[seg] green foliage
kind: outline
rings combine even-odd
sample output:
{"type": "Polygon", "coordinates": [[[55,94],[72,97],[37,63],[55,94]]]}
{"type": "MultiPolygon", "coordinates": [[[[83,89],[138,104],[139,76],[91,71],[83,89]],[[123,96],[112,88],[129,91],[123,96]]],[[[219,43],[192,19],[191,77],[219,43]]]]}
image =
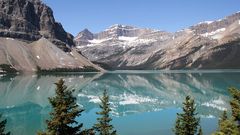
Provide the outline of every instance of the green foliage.
{"type": "Polygon", "coordinates": [[[116,131],[112,125],[110,125],[110,123],[112,120],[109,115],[110,110],[111,112],[109,101],[109,97],[106,90],[104,90],[103,95],[100,99],[101,100],[101,104],[98,106],[102,109],[100,110],[102,111],[95,113],[101,116],[100,118],[97,118],[98,124],[97,122],[94,126],[94,129],[98,132],[99,132],[100,135],[116,135],[116,131]]]}
{"type": "MultiPolygon", "coordinates": [[[[7,120],[6,119],[1,121],[0,122],[0,135],[10,135],[10,132],[5,133],[5,131],[7,120]]],[[[0,113],[0,118],[1,120],[2,116],[0,113]]]]}
{"type": "Polygon", "coordinates": [[[197,135],[203,135],[203,132],[201,127],[200,125],[197,135]]]}
{"type": "Polygon", "coordinates": [[[236,121],[238,124],[239,129],[240,127],[240,90],[239,90],[235,88],[230,88],[228,89],[233,98],[230,102],[230,103],[232,110],[232,114],[234,121],[236,121]]]}
{"type": "Polygon", "coordinates": [[[219,120],[219,123],[223,122],[228,119],[227,112],[225,109],[222,115],[219,120]]]}
{"type": "Polygon", "coordinates": [[[175,133],[175,135],[181,135],[181,121],[178,115],[177,117],[175,125],[175,128],[173,130],[175,133]]]}
{"type": "Polygon", "coordinates": [[[37,73],[40,74],[47,74],[52,73],[67,72],[98,72],[100,71],[96,69],[93,67],[89,66],[85,66],[82,68],[61,68],[47,69],[42,69],[39,67],[37,67],[37,73]]]}
{"type": "Polygon", "coordinates": [[[69,90],[65,84],[64,86],[64,82],[61,78],[55,85],[57,86],[56,91],[56,96],[48,99],[51,105],[52,105],[53,111],[50,113],[51,119],[46,121],[47,125],[47,132],[45,133],[37,133],[40,135],[83,135],[87,134],[87,130],[81,131],[81,126],[82,128],[83,124],[78,124],[78,122],[74,120],[76,117],[81,115],[82,109],[79,109],[78,105],[76,103],[76,98],[72,96],[73,90],[69,90]]]}
{"type": "Polygon", "coordinates": [[[232,110],[232,117],[230,118],[227,117],[227,111],[224,111],[221,117],[220,118],[218,126],[219,126],[218,131],[213,135],[240,135],[240,90],[237,89],[232,87],[228,89],[233,98],[230,102],[230,103],[232,110]]]}
{"type": "Polygon", "coordinates": [[[196,117],[197,113],[194,111],[196,111],[196,107],[193,99],[190,98],[190,96],[187,96],[184,103],[183,104],[183,113],[179,114],[177,114],[177,118],[175,126],[174,131],[176,135],[193,135],[197,133],[198,128],[200,120],[201,119],[196,117]]]}
{"type": "Polygon", "coordinates": [[[239,135],[239,132],[237,126],[234,121],[233,119],[228,119],[227,114],[227,113],[225,110],[220,118],[219,123],[219,125],[218,123],[219,128],[217,132],[212,135],[239,135]]]}
{"type": "Polygon", "coordinates": [[[1,63],[0,68],[3,72],[4,73],[12,74],[16,74],[18,71],[10,65],[6,64],[2,64],[1,63]]]}

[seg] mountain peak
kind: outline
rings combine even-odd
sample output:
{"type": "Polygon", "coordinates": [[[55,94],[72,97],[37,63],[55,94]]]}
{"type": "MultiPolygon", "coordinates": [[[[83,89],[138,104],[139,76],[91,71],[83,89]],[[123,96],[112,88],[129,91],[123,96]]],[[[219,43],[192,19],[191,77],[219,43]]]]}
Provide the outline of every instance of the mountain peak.
{"type": "Polygon", "coordinates": [[[88,33],[92,33],[86,28],[81,32],[88,33]]]}
{"type": "Polygon", "coordinates": [[[212,33],[221,29],[223,29],[234,23],[236,21],[240,20],[240,12],[235,12],[237,13],[234,13],[230,15],[225,17],[225,18],[214,21],[207,21],[201,22],[197,24],[190,27],[190,29],[194,31],[197,34],[199,34],[212,33]]]}
{"type": "Polygon", "coordinates": [[[137,28],[132,26],[119,24],[115,24],[109,27],[105,30],[103,31],[111,31],[124,30],[124,29],[127,30],[137,29],[137,28]]]}
{"type": "Polygon", "coordinates": [[[4,7],[0,9],[0,36],[3,37],[8,37],[15,38],[30,42],[35,41],[43,37],[47,38],[55,44],[61,46],[66,46],[66,44],[71,46],[74,45],[73,40],[73,36],[65,31],[60,23],[56,22],[53,15],[53,12],[50,7],[49,7],[45,4],[43,4],[41,0],[1,0],[0,3],[0,7],[4,7]]]}
{"type": "Polygon", "coordinates": [[[92,40],[94,37],[93,33],[92,33],[87,29],[85,27],[85,29],[78,33],[78,34],[75,38],[76,41],[83,41],[92,40]]]}

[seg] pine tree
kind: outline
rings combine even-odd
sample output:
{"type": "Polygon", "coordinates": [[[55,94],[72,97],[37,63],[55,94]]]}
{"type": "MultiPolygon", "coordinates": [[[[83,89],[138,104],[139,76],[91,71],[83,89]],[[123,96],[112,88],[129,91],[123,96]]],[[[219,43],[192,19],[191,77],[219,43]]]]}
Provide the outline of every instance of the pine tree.
{"type": "Polygon", "coordinates": [[[234,121],[238,122],[237,123],[238,129],[239,127],[239,133],[240,131],[240,90],[239,90],[235,88],[230,88],[228,89],[233,98],[230,102],[230,103],[232,110],[232,114],[234,121]]]}
{"type": "Polygon", "coordinates": [[[110,108],[109,97],[106,90],[104,90],[103,95],[100,99],[101,100],[101,104],[99,106],[101,110],[102,111],[95,113],[101,116],[100,118],[97,118],[98,124],[97,122],[94,126],[94,129],[98,132],[99,132],[100,135],[116,135],[116,129],[115,131],[113,125],[110,125],[110,123],[112,120],[109,115],[109,113],[111,110],[110,108]]]}
{"type": "Polygon", "coordinates": [[[177,114],[177,118],[174,131],[176,135],[193,135],[197,133],[198,128],[200,120],[201,119],[196,117],[197,113],[194,111],[196,111],[196,107],[193,99],[190,98],[190,96],[187,96],[184,103],[183,104],[183,113],[179,114],[177,114]]]}
{"type": "Polygon", "coordinates": [[[240,135],[240,90],[237,89],[232,87],[228,89],[233,98],[230,102],[230,103],[232,110],[232,117],[230,118],[227,117],[227,113],[228,112],[224,111],[222,116],[220,117],[219,124],[218,123],[219,128],[218,131],[213,135],[240,135]]]}
{"type": "Polygon", "coordinates": [[[223,122],[228,119],[227,112],[225,109],[222,115],[219,120],[219,123],[223,122]]]}
{"type": "Polygon", "coordinates": [[[76,103],[76,98],[71,94],[75,91],[73,90],[69,90],[65,84],[64,86],[64,82],[61,78],[56,84],[55,82],[56,88],[56,96],[49,98],[49,101],[52,106],[53,110],[50,114],[51,118],[51,119],[46,121],[47,125],[47,132],[45,133],[38,133],[41,135],[83,135],[87,134],[87,130],[83,131],[81,131],[81,126],[82,128],[83,124],[78,124],[78,122],[74,119],[79,116],[80,116],[83,110],[79,108],[77,104],[76,103]]]}
{"type": "Polygon", "coordinates": [[[201,127],[200,125],[197,135],[203,135],[203,132],[201,127]]]}
{"type": "Polygon", "coordinates": [[[176,123],[175,124],[175,128],[173,130],[175,133],[175,135],[182,135],[183,134],[181,128],[181,122],[179,117],[177,115],[176,123]]]}
{"type": "Polygon", "coordinates": [[[220,118],[218,125],[219,127],[218,131],[212,135],[239,135],[238,129],[236,124],[235,123],[233,119],[229,119],[227,116],[227,112],[225,110],[220,118]]]}
{"type": "MultiPolygon", "coordinates": [[[[0,135],[10,135],[10,132],[5,133],[5,129],[7,121],[6,119],[1,121],[0,122],[0,135]]],[[[0,120],[2,118],[2,114],[0,114],[0,120]]]]}

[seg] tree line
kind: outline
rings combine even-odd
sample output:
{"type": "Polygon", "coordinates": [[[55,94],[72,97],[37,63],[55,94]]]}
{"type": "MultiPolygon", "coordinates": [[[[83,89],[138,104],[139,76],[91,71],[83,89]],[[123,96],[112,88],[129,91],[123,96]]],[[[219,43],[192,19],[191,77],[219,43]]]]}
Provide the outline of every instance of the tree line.
{"type": "MultiPolygon", "coordinates": [[[[50,97],[49,101],[52,107],[52,111],[50,113],[50,119],[46,121],[47,127],[46,131],[38,132],[37,135],[100,135],[117,135],[117,131],[115,130],[113,125],[109,123],[113,120],[110,116],[111,111],[108,94],[106,90],[104,90],[103,94],[100,98],[101,103],[99,105],[100,111],[96,113],[99,117],[97,119],[97,123],[93,125],[91,129],[83,129],[83,123],[79,123],[76,121],[76,117],[79,117],[84,110],[79,107],[76,102],[76,97],[73,96],[74,90],[69,90],[64,83],[64,79],[60,79],[59,81],[55,83],[56,87],[55,91],[56,93],[55,97],[50,97]]],[[[189,96],[188,95],[183,103],[182,113],[177,113],[177,116],[173,130],[176,135],[203,135],[203,131],[200,125],[200,117],[197,117],[196,107],[194,99],[189,96]]],[[[231,114],[225,110],[222,115],[219,119],[217,131],[212,135],[240,135],[240,90],[233,88],[228,89],[233,99],[230,102],[231,110],[231,114]]],[[[10,135],[10,132],[6,132],[5,128],[7,121],[7,119],[0,121],[0,135],[10,135]]],[[[0,115],[1,120],[2,115],[0,115]]]]}

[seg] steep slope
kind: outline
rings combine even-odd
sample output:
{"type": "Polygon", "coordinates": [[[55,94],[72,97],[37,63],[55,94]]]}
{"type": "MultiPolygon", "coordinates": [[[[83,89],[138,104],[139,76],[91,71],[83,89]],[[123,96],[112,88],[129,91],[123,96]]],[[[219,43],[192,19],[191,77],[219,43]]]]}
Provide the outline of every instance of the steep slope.
{"type": "Polygon", "coordinates": [[[82,56],[74,49],[67,53],[63,51],[57,47],[45,38],[42,38],[37,41],[31,43],[31,44],[10,38],[0,38],[0,64],[5,64],[10,65],[16,69],[20,71],[34,72],[37,71],[37,68],[45,69],[66,68],[73,69],[78,68],[83,69],[86,67],[94,67],[95,69],[102,70],[102,69],[93,64],[84,57],[82,56]]]}
{"type": "Polygon", "coordinates": [[[149,29],[139,28],[130,26],[114,25],[102,32],[94,34],[88,31],[93,36],[90,38],[84,38],[85,42],[81,42],[83,36],[80,34],[85,32],[83,31],[74,39],[77,43],[77,47],[81,50],[83,55],[84,55],[92,61],[112,69],[214,69],[212,68],[225,69],[240,68],[239,62],[240,62],[239,56],[240,26],[240,12],[236,13],[218,21],[206,21],[174,33],[149,29]]]}
{"type": "Polygon", "coordinates": [[[81,50],[82,54],[91,60],[98,63],[102,63],[108,67],[115,69],[128,69],[132,66],[135,70],[138,65],[144,62],[152,53],[157,48],[159,48],[159,44],[163,45],[166,42],[172,39],[173,35],[170,33],[162,31],[147,29],[138,28],[130,26],[118,25],[113,25],[104,31],[93,35],[94,39],[88,39],[88,41],[83,44],[81,36],[82,32],[78,35],[75,39],[78,45],[77,48],[81,50]]]}
{"type": "Polygon", "coordinates": [[[55,21],[52,10],[46,5],[39,0],[1,0],[0,3],[0,69],[0,73],[2,73],[6,70],[3,70],[10,67],[19,71],[35,72],[39,68],[44,70],[63,69],[77,69],[81,70],[88,69],[95,69],[103,71],[101,68],[93,64],[87,59],[84,57],[74,48],[75,46],[72,35],[66,32],[63,28],[61,24],[55,21]]]}
{"type": "Polygon", "coordinates": [[[19,39],[27,41],[35,41],[41,38],[42,37],[44,37],[63,48],[65,46],[70,45],[68,46],[72,46],[74,45],[73,40],[73,36],[65,31],[60,23],[56,22],[53,15],[53,11],[47,6],[40,1],[42,0],[1,0],[0,3],[0,36],[3,37],[9,37],[17,39],[19,39]]]}

